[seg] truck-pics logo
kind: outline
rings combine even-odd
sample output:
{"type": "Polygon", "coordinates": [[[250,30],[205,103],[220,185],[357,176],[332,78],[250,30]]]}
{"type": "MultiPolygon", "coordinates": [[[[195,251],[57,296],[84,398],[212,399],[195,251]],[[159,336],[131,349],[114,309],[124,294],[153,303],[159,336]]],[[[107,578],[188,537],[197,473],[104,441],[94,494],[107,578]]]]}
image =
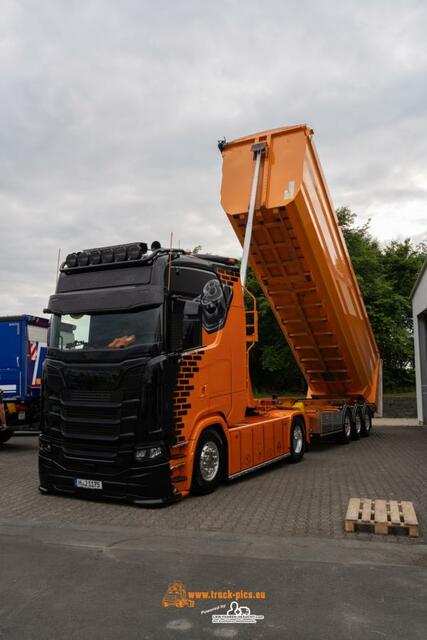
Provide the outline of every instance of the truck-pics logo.
{"type": "Polygon", "coordinates": [[[177,580],[170,584],[167,589],[166,593],[162,600],[162,604],[164,608],[172,607],[176,607],[180,608],[187,607],[193,608],[195,605],[195,600],[189,598],[187,594],[187,590],[185,586],[182,582],[177,580]]]}
{"type": "Polygon", "coordinates": [[[238,599],[251,600],[266,600],[266,593],[263,591],[233,591],[227,590],[223,591],[189,591],[183,582],[178,579],[170,583],[162,600],[162,606],[165,608],[173,607],[180,608],[194,608],[197,600],[225,600],[226,602],[206,610],[200,611],[201,615],[208,614],[220,610],[226,610],[221,614],[216,613],[212,615],[212,623],[219,624],[223,623],[226,624],[236,623],[241,624],[254,624],[258,621],[264,619],[264,615],[257,615],[253,614],[248,606],[241,606],[238,599]]]}

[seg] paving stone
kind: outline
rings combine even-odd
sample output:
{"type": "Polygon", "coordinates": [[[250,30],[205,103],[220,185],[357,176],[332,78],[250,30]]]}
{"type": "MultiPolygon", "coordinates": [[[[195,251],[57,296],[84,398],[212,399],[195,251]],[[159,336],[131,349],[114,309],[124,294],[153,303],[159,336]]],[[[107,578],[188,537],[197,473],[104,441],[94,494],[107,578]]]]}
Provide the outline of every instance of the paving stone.
{"type": "MultiPolygon", "coordinates": [[[[15,521],[27,521],[55,523],[59,526],[78,524],[141,526],[156,529],[207,530],[281,536],[333,537],[337,538],[362,536],[365,540],[369,534],[345,534],[343,524],[349,497],[361,497],[406,500],[414,502],[423,535],[423,525],[427,522],[427,430],[419,426],[376,426],[369,437],[346,446],[324,443],[312,446],[302,463],[295,465],[283,462],[222,486],[213,494],[201,497],[191,497],[169,507],[155,510],[108,502],[96,502],[52,495],[44,496],[38,493],[37,460],[38,439],[33,436],[15,437],[0,449],[0,518],[15,521]]],[[[405,544],[422,544],[426,539],[422,536],[418,539],[389,536],[380,539],[405,544]]]]}

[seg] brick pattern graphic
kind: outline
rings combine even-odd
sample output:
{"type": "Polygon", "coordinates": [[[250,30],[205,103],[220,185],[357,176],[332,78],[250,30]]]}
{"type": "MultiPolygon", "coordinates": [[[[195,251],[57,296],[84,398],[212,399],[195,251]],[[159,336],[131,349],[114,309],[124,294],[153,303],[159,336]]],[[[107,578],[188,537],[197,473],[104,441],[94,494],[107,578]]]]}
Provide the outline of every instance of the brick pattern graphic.
{"type": "Polygon", "coordinates": [[[177,378],[177,383],[174,394],[174,411],[176,439],[178,443],[184,441],[185,437],[182,434],[185,418],[191,408],[190,396],[194,389],[193,379],[195,374],[199,371],[200,363],[205,351],[199,351],[195,354],[186,354],[182,356],[181,363],[177,378]]]}
{"type": "Polygon", "coordinates": [[[223,285],[228,285],[232,286],[239,281],[239,277],[234,270],[224,268],[216,268],[215,270],[220,280],[223,285]]]}

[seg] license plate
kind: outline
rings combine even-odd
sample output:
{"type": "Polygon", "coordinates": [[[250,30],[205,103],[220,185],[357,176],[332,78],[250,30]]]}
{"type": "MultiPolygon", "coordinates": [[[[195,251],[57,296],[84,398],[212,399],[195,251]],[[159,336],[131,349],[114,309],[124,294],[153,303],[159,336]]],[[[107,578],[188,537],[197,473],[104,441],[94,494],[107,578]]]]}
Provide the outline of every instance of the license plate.
{"type": "Polygon", "coordinates": [[[76,488],[93,489],[98,490],[102,490],[103,486],[102,481],[85,479],[75,479],[74,483],[76,488]]]}
{"type": "Polygon", "coordinates": [[[19,411],[18,414],[18,419],[20,420],[24,420],[26,415],[25,411],[19,411]]]}

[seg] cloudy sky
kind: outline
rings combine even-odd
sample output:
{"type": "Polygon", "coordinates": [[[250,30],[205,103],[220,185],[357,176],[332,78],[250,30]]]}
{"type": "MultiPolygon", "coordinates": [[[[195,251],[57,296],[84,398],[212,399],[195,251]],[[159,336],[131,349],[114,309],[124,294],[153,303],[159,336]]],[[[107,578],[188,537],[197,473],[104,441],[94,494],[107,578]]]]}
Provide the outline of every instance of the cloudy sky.
{"type": "Polygon", "coordinates": [[[2,0],[0,31],[0,294],[0,314],[23,313],[40,314],[54,286],[58,249],[65,255],[69,251],[136,240],[168,242],[170,230],[186,249],[201,244],[204,250],[239,256],[239,248],[219,203],[221,160],[216,144],[218,138],[231,139],[260,130],[307,121],[315,129],[315,140],[335,206],[349,205],[362,222],[371,217],[372,232],[384,242],[397,238],[424,239],[427,234],[427,3],[423,0],[311,0],[43,0],[2,0]]]}

